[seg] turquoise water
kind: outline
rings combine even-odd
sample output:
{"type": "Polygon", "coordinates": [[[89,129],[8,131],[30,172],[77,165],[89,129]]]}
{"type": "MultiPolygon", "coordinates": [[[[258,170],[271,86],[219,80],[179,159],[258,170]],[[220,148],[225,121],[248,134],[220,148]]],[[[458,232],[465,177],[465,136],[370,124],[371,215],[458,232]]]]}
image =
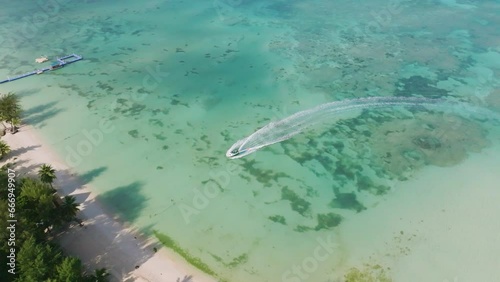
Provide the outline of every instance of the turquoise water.
{"type": "MultiPolygon", "coordinates": [[[[461,101],[500,113],[500,25],[498,1],[334,1],[256,1],[234,0],[198,1],[121,1],[119,5],[110,1],[61,1],[44,4],[21,1],[5,3],[0,13],[5,20],[0,29],[1,77],[34,70],[34,58],[43,55],[53,57],[77,52],[85,59],[57,71],[1,85],[0,92],[18,92],[26,110],[26,121],[36,127],[61,155],[96,191],[107,205],[125,220],[149,233],[156,231],[169,236],[194,257],[198,257],[226,281],[336,281],[354,267],[381,264],[390,278],[393,262],[359,253],[348,243],[343,228],[398,197],[400,191],[426,171],[443,168],[452,169],[466,162],[472,155],[489,150],[489,155],[499,157],[499,124],[489,119],[492,115],[444,113],[421,110],[405,111],[381,109],[343,116],[329,127],[309,132],[239,160],[228,160],[224,154],[231,145],[269,122],[326,102],[368,96],[419,96],[461,101]],[[327,240],[334,246],[323,261],[311,254],[327,240]]],[[[365,236],[351,236],[369,251],[373,225],[366,224],[365,236]]],[[[380,220],[382,225],[399,230],[400,222],[380,220]]],[[[456,273],[436,273],[436,277],[453,278],[456,273]]],[[[453,187],[441,183],[440,189],[453,191],[453,187]]],[[[413,281],[406,277],[393,273],[404,281],[413,281]]]]}

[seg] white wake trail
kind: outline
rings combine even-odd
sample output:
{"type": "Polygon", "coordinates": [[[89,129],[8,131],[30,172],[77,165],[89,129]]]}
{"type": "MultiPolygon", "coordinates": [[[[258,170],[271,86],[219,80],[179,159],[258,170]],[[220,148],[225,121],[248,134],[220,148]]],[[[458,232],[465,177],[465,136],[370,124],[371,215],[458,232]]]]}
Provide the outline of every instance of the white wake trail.
{"type": "Polygon", "coordinates": [[[245,156],[267,146],[286,140],[318,123],[323,121],[328,118],[334,117],[340,113],[360,109],[367,109],[385,107],[392,107],[405,106],[409,107],[418,106],[427,106],[431,108],[455,105],[455,103],[439,99],[418,98],[396,97],[372,97],[368,98],[362,98],[339,101],[323,104],[313,108],[296,113],[288,117],[278,121],[272,122],[258,130],[249,136],[238,141],[230,147],[226,154],[227,157],[233,159],[245,156]]]}

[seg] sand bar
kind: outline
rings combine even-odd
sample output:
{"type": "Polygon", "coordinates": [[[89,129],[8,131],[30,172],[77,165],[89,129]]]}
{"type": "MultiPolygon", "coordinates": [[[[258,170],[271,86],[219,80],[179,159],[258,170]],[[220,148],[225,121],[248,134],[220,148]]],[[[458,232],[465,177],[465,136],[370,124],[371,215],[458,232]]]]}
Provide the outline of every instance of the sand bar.
{"type": "Polygon", "coordinates": [[[349,267],[356,266],[362,268],[362,264],[367,263],[373,265],[378,264],[389,269],[390,277],[397,281],[433,281],[437,282],[464,281],[496,281],[500,274],[500,224],[498,220],[500,196],[498,181],[498,173],[500,169],[500,147],[496,146],[470,155],[468,159],[454,167],[427,167],[409,182],[396,185],[391,196],[366,212],[360,214],[342,226],[343,247],[349,250],[349,257],[344,263],[349,267]]]}

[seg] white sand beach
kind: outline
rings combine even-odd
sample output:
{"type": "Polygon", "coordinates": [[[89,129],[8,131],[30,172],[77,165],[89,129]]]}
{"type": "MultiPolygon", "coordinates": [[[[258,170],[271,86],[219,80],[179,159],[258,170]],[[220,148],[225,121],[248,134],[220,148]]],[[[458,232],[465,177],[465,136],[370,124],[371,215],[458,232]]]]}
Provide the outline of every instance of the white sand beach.
{"type": "Polygon", "coordinates": [[[0,164],[13,163],[13,169],[20,175],[34,175],[41,164],[51,164],[56,170],[57,179],[54,184],[61,195],[73,195],[81,205],[77,216],[83,220],[83,227],[76,224],[59,235],[59,241],[64,250],[69,254],[79,257],[89,270],[102,267],[106,267],[111,274],[110,281],[171,281],[210,282],[216,280],[189,265],[182,257],[163,247],[155,240],[146,238],[137,231],[116,219],[96,200],[96,196],[88,185],[83,183],[50,148],[36,132],[33,127],[26,125],[20,128],[19,132],[13,135],[9,133],[2,138],[8,143],[12,151],[0,164]],[[192,279],[182,280],[186,277],[192,276],[192,279]]]}

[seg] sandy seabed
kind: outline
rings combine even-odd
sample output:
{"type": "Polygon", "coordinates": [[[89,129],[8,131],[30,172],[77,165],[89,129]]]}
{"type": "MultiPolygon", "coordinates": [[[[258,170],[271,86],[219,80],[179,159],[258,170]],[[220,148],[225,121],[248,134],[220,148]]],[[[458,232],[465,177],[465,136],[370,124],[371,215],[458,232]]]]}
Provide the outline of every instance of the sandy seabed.
{"type": "Polygon", "coordinates": [[[347,267],[358,266],[361,270],[364,264],[384,266],[394,281],[434,281],[438,282],[455,281],[497,281],[500,273],[500,223],[497,218],[500,213],[500,187],[498,183],[498,173],[500,169],[500,148],[496,146],[472,155],[459,165],[446,168],[428,167],[421,171],[415,179],[393,188],[394,195],[379,203],[368,211],[342,224],[341,233],[343,249],[348,250],[349,258],[343,263],[347,267]]]}
{"type": "Polygon", "coordinates": [[[112,281],[177,281],[177,279],[192,276],[191,282],[207,282],[215,280],[191,266],[176,254],[162,247],[160,243],[152,239],[147,239],[137,231],[123,223],[106,211],[96,198],[90,187],[83,182],[51,149],[37,133],[33,127],[27,125],[22,127],[19,132],[13,135],[8,133],[3,139],[8,143],[12,150],[2,164],[11,163],[18,176],[36,175],[36,170],[43,164],[51,164],[56,170],[56,179],[54,185],[61,195],[73,195],[81,205],[77,217],[83,220],[83,226],[75,225],[58,235],[58,240],[67,254],[79,257],[87,268],[91,270],[97,268],[106,267],[110,273],[112,281]]]}

